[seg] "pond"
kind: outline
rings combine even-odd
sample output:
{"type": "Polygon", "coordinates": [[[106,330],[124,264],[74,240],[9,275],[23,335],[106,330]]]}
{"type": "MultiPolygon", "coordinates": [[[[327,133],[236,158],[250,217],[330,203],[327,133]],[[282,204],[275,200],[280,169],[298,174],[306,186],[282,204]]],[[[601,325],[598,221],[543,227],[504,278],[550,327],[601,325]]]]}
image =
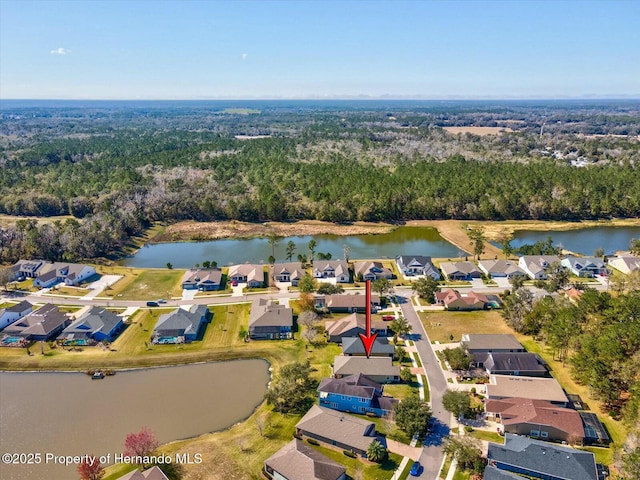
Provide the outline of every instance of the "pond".
{"type": "MultiPolygon", "coordinates": [[[[316,241],[315,252],[331,253],[333,259],[342,259],[344,245],[350,248],[350,259],[393,258],[399,255],[424,255],[439,258],[452,258],[460,255],[460,249],[443,239],[435,228],[417,227],[399,227],[391,232],[382,234],[356,235],[351,236],[329,235],[299,236],[283,238],[275,248],[276,261],[286,261],[286,245],[290,239],[297,246],[292,260],[297,260],[298,253],[308,255],[308,244],[311,239],[316,241]]],[[[181,242],[150,244],[142,248],[134,255],[123,262],[127,266],[141,268],[165,268],[168,261],[176,268],[190,268],[205,261],[216,261],[219,266],[249,262],[254,263],[266,263],[273,251],[266,238],[255,238],[251,239],[225,239],[203,242],[181,242]]]]}
{"type": "MultiPolygon", "coordinates": [[[[268,363],[262,360],[240,360],[234,361],[147,369],[122,372],[102,380],[92,380],[85,373],[32,373],[0,372],[0,451],[20,453],[38,452],[59,455],[102,455],[123,453],[125,436],[146,426],[154,431],[158,440],[162,443],[224,429],[249,416],[263,398],[269,378],[268,363]]],[[[20,466],[0,464],[0,477],[4,480],[24,480],[38,478],[52,480],[77,478],[76,466],[61,466],[47,465],[20,466]]]]}
{"type": "Polygon", "coordinates": [[[545,241],[550,235],[555,246],[560,246],[567,250],[585,255],[592,255],[596,249],[603,248],[606,254],[611,254],[621,250],[628,250],[631,239],[640,237],[640,225],[636,227],[593,227],[581,229],[564,231],[515,231],[512,247],[517,248],[524,244],[531,244],[541,241],[545,241]]]}

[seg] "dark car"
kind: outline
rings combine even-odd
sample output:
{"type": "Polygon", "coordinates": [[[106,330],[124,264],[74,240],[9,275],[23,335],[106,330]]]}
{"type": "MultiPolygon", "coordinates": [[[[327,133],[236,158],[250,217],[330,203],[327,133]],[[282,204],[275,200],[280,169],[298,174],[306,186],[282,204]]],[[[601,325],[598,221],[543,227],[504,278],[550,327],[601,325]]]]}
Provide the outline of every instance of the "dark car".
{"type": "Polygon", "coordinates": [[[417,461],[415,461],[412,466],[409,473],[411,474],[409,475],[416,477],[420,475],[421,468],[422,468],[419,462],[417,461]]]}
{"type": "Polygon", "coordinates": [[[160,305],[157,302],[153,301],[150,301],[146,302],[146,304],[148,307],[157,307],[160,305]]]}

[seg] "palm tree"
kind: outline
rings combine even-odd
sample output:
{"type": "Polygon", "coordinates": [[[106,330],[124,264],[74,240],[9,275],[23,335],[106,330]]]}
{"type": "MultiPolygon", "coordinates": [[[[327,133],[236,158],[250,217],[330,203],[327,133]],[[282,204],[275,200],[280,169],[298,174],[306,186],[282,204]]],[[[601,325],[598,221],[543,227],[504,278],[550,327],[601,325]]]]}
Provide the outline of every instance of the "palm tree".
{"type": "Polygon", "coordinates": [[[291,240],[287,243],[286,250],[286,257],[289,262],[291,262],[291,261],[296,249],[296,247],[295,243],[291,240]]]}
{"type": "Polygon", "coordinates": [[[313,239],[311,239],[308,244],[309,254],[309,258],[311,263],[313,263],[313,260],[315,255],[316,241],[313,239]]]}
{"type": "Polygon", "coordinates": [[[377,463],[381,463],[387,456],[387,449],[377,440],[373,440],[367,449],[367,455],[368,459],[372,461],[377,463]]]}
{"type": "Polygon", "coordinates": [[[272,249],[272,257],[276,258],[275,257],[275,248],[279,243],[282,237],[279,236],[275,233],[270,233],[268,237],[268,242],[272,249]]]}

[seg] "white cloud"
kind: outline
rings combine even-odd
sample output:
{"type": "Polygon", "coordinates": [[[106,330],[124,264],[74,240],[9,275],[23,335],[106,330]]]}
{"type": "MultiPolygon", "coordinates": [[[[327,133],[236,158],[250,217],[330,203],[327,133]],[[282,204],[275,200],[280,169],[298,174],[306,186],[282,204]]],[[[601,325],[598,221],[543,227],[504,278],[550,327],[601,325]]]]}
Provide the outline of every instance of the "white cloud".
{"type": "Polygon", "coordinates": [[[50,54],[59,55],[66,55],[72,52],[71,51],[71,50],[63,48],[64,47],[60,47],[56,49],[50,51],[50,54]]]}
{"type": "Polygon", "coordinates": [[[248,54],[246,53],[242,53],[241,56],[242,60],[246,60],[248,58],[248,54]]]}

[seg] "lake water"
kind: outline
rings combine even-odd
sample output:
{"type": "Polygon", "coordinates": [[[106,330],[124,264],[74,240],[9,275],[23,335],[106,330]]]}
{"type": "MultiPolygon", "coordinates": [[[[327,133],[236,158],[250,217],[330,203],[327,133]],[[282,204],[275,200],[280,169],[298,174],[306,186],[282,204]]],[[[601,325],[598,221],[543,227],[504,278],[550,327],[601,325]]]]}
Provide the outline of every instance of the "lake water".
{"type": "Polygon", "coordinates": [[[516,231],[511,245],[516,248],[524,244],[532,244],[539,241],[544,241],[550,236],[555,246],[560,246],[570,251],[586,255],[592,255],[596,249],[601,248],[605,249],[605,254],[611,254],[621,250],[628,250],[631,239],[636,238],[640,238],[640,221],[638,227],[594,227],[576,230],[560,231],[516,231]]]}
{"type": "MultiPolygon", "coordinates": [[[[154,431],[158,440],[162,443],[224,429],[249,416],[263,398],[269,378],[268,363],[262,360],[233,361],[159,368],[121,372],[101,380],[91,380],[85,373],[28,373],[6,372],[0,373],[0,453],[11,452],[21,453],[36,452],[60,455],[103,455],[123,452],[125,436],[146,426],[154,431]]],[[[0,464],[0,479],[5,480],[30,480],[34,479],[61,480],[77,478],[76,466],[69,467],[48,465],[20,466],[0,464]]]]}
{"type": "MultiPolygon", "coordinates": [[[[308,256],[308,243],[312,238],[317,242],[315,252],[331,253],[333,259],[342,259],[344,244],[351,248],[350,259],[393,258],[399,255],[424,255],[439,258],[452,258],[460,255],[460,250],[442,238],[434,228],[412,227],[400,227],[389,233],[379,234],[345,236],[331,235],[299,236],[283,238],[275,249],[276,261],[286,261],[286,244],[291,239],[297,245],[293,260],[297,260],[297,255],[301,253],[308,256]]],[[[123,263],[127,266],[142,268],[165,268],[168,261],[176,268],[190,268],[207,260],[217,262],[219,266],[249,262],[254,263],[266,263],[272,251],[267,238],[255,238],[253,239],[226,239],[203,242],[180,242],[153,244],[144,247],[123,263]]]]}

